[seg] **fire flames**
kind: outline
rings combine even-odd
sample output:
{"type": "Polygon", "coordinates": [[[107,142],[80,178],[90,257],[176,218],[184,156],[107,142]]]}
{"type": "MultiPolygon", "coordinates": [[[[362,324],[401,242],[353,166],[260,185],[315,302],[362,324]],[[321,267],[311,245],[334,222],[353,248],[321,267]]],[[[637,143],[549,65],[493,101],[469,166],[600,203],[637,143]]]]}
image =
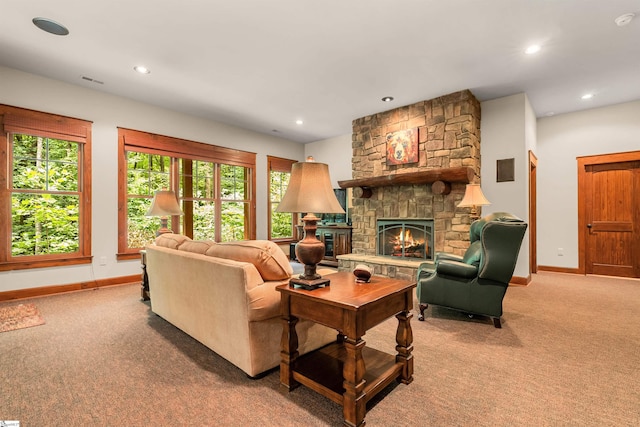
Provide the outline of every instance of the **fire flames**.
{"type": "Polygon", "coordinates": [[[422,258],[428,249],[427,245],[424,239],[416,239],[412,236],[411,231],[407,229],[403,232],[401,232],[397,235],[392,237],[391,242],[393,246],[393,251],[392,255],[395,256],[415,257],[422,258]]]}

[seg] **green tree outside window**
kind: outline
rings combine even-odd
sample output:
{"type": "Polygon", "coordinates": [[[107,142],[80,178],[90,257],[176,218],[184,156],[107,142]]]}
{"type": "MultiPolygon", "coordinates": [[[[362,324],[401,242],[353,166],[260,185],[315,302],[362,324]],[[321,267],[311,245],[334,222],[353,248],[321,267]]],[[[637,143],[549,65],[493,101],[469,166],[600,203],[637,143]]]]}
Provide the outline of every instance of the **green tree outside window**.
{"type": "Polygon", "coordinates": [[[145,216],[155,192],[162,189],[171,189],[174,181],[171,164],[177,163],[178,198],[185,215],[180,218],[180,232],[197,240],[216,240],[216,235],[220,234],[220,241],[244,240],[248,238],[248,211],[250,204],[247,196],[249,192],[249,169],[241,166],[221,164],[206,161],[162,156],[143,152],[127,151],[127,227],[129,248],[143,247],[154,240],[159,223],[157,218],[145,216]],[[220,181],[219,195],[216,185],[220,181]],[[220,211],[218,219],[217,214],[218,207],[220,211]]]}
{"type": "Polygon", "coordinates": [[[70,141],[23,134],[13,134],[12,143],[12,159],[11,232],[11,255],[15,257],[54,254],[65,254],[79,252],[79,215],[80,211],[79,174],[79,160],[81,153],[81,144],[70,141]]]}
{"type": "Polygon", "coordinates": [[[290,176],[290,172],[284,172],[271,170],[270,173],[270,189],[271,211],[271,239],[288,238],[292,238],[293,213],[276,212],[277,207],[283,198],[289,183],[290,176]]]}

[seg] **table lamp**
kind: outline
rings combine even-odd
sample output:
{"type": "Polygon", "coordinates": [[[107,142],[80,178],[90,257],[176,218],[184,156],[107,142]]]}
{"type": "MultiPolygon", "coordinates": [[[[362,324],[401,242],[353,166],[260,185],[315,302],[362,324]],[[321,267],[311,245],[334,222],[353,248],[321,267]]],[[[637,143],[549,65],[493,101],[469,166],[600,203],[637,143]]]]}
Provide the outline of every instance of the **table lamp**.
{"type": "Polygon", "coordinates": [[[344,209],[339,204],[332,187],[327,164],[314,162],[312,157],[308,157],[306,162],[299,162],[292,165],[290,180],[285,195],[275,211],[278,212],[307,213],[302,219],[304,226],[304,237],[294,246],[297,259],[304,264],[304,273],[298,277],[290,279],[290,287],[300,287],[310,290],[329,285],[331,280],[321,277],[316,271],[316,266],[325,256],[325,244],[316,238],[317,221],[321,219],[314,214],[327,213],[345,213],[344,209]]]}
{"type": "Polygon", "coordinates": [[[145,215],[148,216],[159,216],[161,221],[161,227],[156,231],[156,236],[166,233],[170,233],[173,231],[168,228],[168,217],[175,215],[182,215],[184,214],[179,205],[174,191],[162,190],[160,191],[156,191],[150,208],[145,215]]]}
{"type": "Polygon", "coordinates": [[[491,204],[485,197],[481,189],[480,184],[467,184],[464,196],[461,202],[456,206],[461,207],[471,207],[470,218],[472,222],[480,218],[477,212],[477,206],[482,206],[491,204]]]}

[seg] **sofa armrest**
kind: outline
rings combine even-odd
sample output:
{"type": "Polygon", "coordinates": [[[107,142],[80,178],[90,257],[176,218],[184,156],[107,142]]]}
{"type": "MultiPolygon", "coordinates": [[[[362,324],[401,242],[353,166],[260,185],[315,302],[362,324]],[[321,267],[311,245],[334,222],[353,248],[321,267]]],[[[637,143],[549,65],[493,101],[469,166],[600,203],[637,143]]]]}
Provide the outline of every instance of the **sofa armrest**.
{"type": "Polygon", "coordinates": [[[449,260],[443,260],[437,264],[436,269],[436,273],[442,275],[459,277],[467,279],[471,279],[477,276],[478,272],[478,268],[475,266],[467,264],[462,262],[449,260]]]}
{"type": "Polygon", "coordinates": [[[247,290],[246,295],[248,307],[248,321],[260,321],[280,316],[280,304],[281,294],[275,288],[283,284],[287,284],[288,280],[272,281],[265,282],[260,285],[247,290]]]}

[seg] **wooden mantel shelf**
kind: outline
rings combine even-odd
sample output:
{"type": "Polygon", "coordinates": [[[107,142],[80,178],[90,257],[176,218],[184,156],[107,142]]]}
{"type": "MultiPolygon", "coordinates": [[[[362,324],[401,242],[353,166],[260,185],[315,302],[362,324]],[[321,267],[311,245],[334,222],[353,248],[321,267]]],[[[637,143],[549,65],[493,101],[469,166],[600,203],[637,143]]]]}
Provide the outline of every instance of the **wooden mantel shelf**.
{"type": "Polygon", "coordinates": [[[475,175],[473,169],[469,167],[454,167],[452,168],[447,168],[429,169],[421,171],[366,178],[338,181],[339,187],[344,188],[356,187],[371,188],[398,185],[405,185],[434,183],[438,181],[449,183],[453,182],[460,183],[470,183],[475,175]]]}
{"type": "Polygon", "coordinates": [[[446,168],[430,169],[407,173],[396,174],[366,178],[338,181],[340,188],[354,188],[354,196],[357,198],[369,198],[372,194],[371,188],[399,185],[428,184],[432,184],[432,191],[434,194],[445,195],[451,192],[451,182],[462,183],[470,183],[473,179],[475,174],[472,168],[468,167],[455,167],[451,168],[446,168]]]}

